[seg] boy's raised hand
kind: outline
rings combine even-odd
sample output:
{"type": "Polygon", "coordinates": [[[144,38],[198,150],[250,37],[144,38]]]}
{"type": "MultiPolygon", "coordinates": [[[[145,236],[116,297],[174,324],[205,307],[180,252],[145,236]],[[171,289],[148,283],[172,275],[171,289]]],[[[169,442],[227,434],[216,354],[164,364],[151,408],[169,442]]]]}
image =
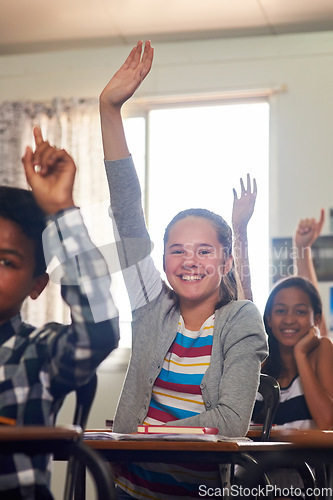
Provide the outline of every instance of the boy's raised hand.
{"type": "Polygon", "coordinates": [[[150,40],[145,42],[143,54],[142,52],[143,42],[139,41],[135,47],[131,51],[125,62],[118,71],[117,71],[101,93],[100,100],[101,106],[106,105],[110,107],[119,108],[131,97],[144,79],[148,74],[152,65],[154,50],[151,46],[150,40]]]}
{"type": "Polygon", "coordinates": [[[33,131],[36,145],[35,153],[28,146],[22,159],[27,180],[32,189],[35,199],[39,205],[46,214],[54,214],[61,210],[74,206],[73,197],[73,188],[76,169],[75,163],[65,150],[58,149],[50,145],[48,141],[44,141],[41,131],[39,127],[35,127],[33,131]]]}

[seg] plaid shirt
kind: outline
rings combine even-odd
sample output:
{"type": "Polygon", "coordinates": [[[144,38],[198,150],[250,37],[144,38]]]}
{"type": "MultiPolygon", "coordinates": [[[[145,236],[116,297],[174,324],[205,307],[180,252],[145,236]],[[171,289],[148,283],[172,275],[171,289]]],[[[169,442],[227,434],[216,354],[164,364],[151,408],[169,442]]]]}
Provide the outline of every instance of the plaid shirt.
{"type": "MultiPolygon", "coordinates": [[[[109,271],[105,261],[98,249],[92,244],[85,227],[79,210],[64,211],[62,218],[48,220],[48,225],[42,237],[47,264],[55,255],[63,270],[62,287],[62,296],[71,309],[71,325],[51,323],[37,329],[21,321],[20,315],[15,317],[5,324],[0,325],[0,416],[16,419],[17,425],[39,425],[52,426],[63,399],[69,392],[88,381],[100,363],[117,345],[119,338],[117,312],[110,294],[110,280],[109,271]]],[[[0,455],[0,499],[20,499],[31,500],[52,498],[49,491],[51,456],[43,456],[30,457],[17,454],[10,457],[0,455]]]]}

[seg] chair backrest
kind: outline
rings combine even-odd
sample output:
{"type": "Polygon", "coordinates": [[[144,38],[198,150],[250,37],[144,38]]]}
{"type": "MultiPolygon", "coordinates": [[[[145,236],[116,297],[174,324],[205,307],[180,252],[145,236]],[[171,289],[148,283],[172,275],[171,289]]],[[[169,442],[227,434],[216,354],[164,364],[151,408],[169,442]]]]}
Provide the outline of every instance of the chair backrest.
{"type": "MultiPolygon", "coordinates": [[[[73,424],[79,426],[84,430],[85,430],[91,408],[95,395],[97,387],[97,374],[95,373],[88,383],[80,387],[76,391],[76,402],[73,420],[73,424]]],[[[64,496],[64,500],[72,500],[74,493],[76,480],[78,475],[78,469],[79,465],[75,459],[76,458],[71,457],[68,462],[66,476],[64,496]]]]}
{"type": "Polygon", "coordinates": [[[261,439],[264,441],[268,440],[276,411],[279,404],[280,392],[280,387],[278,382],[274,378],[269,375],[265,374],[260,374],[260,381],[258,391],[263,397],[264,415],[262,433],[261,439]]]}
{"type": "MultiPolygon", "coordinates": [[[[277,408],[279,404],[280,394],[280,385],[274,378],[266,374],[261,374],[258,392],[262,395],[264,408],[263,413],[264,416],[261,440],[266,441],[268,440],[277,408]]],[[[305,462],[302,464],[300,463],[291,468],[295,468],[301,477],[303,482],[305,491],[314,491],[315,487],[319,485],[324,489],[327,485],[327,480],[325,468],[323,464],[318,464],[310,466],[305,462]]],[[[267,481],[267,476],[265,473],[265,484],[271,484],[270,478],[267,481]]],[[[308,498],[307,493],[304,499],[308,498]]]]}
{"type": "Polygon", "coordinates": [[[97,387],[97,376],[95,372],[93,376],[88,383],[80,387],[76,391],[76,404],[73,422],[74,425],[78,425],[84,430],[86,426],[90,411],[95,395],[97,387]]]}

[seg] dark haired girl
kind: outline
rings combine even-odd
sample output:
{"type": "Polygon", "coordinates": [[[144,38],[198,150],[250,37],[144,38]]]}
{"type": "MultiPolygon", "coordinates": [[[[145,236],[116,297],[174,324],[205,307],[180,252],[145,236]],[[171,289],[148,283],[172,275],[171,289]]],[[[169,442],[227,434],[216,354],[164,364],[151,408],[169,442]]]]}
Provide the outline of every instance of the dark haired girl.
{"type": "MultiPolygon", "coordinates": [[[[268,334],[269,350],[269,355],[263,367],[262,371],[274,377],[279,383],[281,387],[281,393],[280,402],[274,424],[288,428],[295,428],[306,429],[310,428],[331,429],[333,425],[333,346],[331,340],[327,337],[320,337],[319,327],[322,317],[322,305],[318,290],[307,280],[300,277],[289,277],[279,282],[274,288],[268,298],[264,314],[264,323],[268,334]]],[[[254,422],[257,417],[254,413],[254,422]]]]}

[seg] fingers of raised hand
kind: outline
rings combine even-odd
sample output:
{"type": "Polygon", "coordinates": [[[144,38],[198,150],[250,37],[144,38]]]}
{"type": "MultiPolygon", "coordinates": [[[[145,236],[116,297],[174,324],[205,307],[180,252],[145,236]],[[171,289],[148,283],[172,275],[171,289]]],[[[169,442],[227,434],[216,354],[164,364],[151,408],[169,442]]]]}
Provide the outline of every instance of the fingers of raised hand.
{"type": "Polygon", "coordinates": [[[137,67],[141,60],[142,49],[143,43],[142,41],[138,41],[138,42],[135,48],[134,49],[132,56],[132,60],[130,66],[133,68],[137,67]]]}
{"type": "Polygon", "coordinates": [[[34,161],[35,165],[43,166],[41,164],[45,164],[47,160],[53,152],[54,148],[50,145],[48,141],[43,141],[37,145],[36,149],[34,153],[34,161]]]}
{"type": "Polygon", "coordinates": [[[314,230],[316,226],[316,222],[315,219],[303,219],[299,221],[299,226],[298,226],[301,233],[304,234],[314,230]]]}
{"type": "Polygon", "coordinates": [[[34,165],[39,167],[38,173],[42,175],[46,175],[55,165],[61,161],[65,160],[65,156],[68,154],[64,150],[56,148],[55,146],[51,146],[48,142],[44,142],[40,147],[38,147],[34,155],[34,165]]]}
{"type": "Polygon", "coordinates": [[[321,208],[320,217],[318,221],[317,225],[319,232],[321,232],[325,219],[325,212],[323,208],[322,210],[321,208]]]}
{"type": "Polygon", "coordinates": [[[41,130],[39,126],[35,126],[33,129],[33,131],[35,142],[37,147],[43,143],[44,141],[43,136],[41,130]]]}
{"type": "Polygon", "coordinates": [[[28,180],[28,182],[30,177],[34,172],[33,158],[33,154],[32,150],[28,145],[22,158],[22,162],[24,166],[25,172],[28,180]]]}
{"type": "Polygon", "coordinates": [[[313,231],[317,231],[319,235],[321,231],[322,227],[324,223],[324,212],[322,209],[321,212],[320,218],[318,221],[314,218],[309,218],[301,219],[298,226],[299,231],[303,233],[313,231]]]}
{"type": "Polygon", "coordinates": [[[143,42],[139,41],[135,47],[134,46],[125,62],[119,71],[124,70],[125,71],[129,70],[134,73],[135,77],[140,81],[141,81],[146,77],[150,70],[152,65],[154,50],[151,46],[151,41],[146,41],[144,46],[144,50],[142,53],[143,42]]]}
{"type": "Polygon", "coordinates": [[[245,188],[244,183],[242,178],[240,178],[241,191],[241,195],[243,196],[247,194],[245,188]]]}
{"type": "Polygon", "coordinates": [[[257,187],[256,180],[257,179],[253,178],[253,189],[252,191],[251,183],[251,179],[250,174],[247,174],[246,189],[244,183],[244,182],[242,178],[240,178],[241,192],[241,197],[245,196],[249,196],[251,195],[255,197],[256,197],[257,193],[257,187]]]}

